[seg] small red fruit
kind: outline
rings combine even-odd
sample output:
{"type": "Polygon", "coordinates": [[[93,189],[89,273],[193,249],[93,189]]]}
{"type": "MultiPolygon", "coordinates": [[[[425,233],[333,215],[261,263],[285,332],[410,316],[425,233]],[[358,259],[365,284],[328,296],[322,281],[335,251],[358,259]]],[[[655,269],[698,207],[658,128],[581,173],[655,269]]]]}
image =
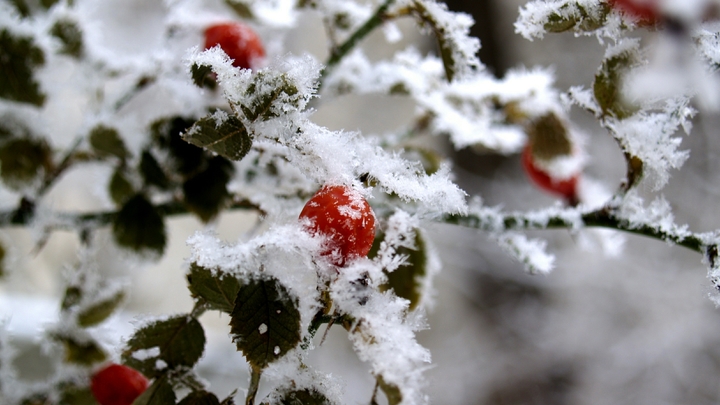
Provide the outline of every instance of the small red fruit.
{"type": "Polygon", "coordinates": [[[322,234],[326,239],[326,246],[320,254],[326,257],[336,266],[342,266],[349,261],[367,255],[371,248],[375,237],[375,217],[371,208],[365,199],[357,190],[341,185],[326,185],[317,192],[305,205],[299,218],[309,220],[308,228],[313,235],[322,234]]]}
{"type": "Polygon", "coordinates": [[[530,144],[528,144],[523,151],[522,156],[522,163],[524,170],[533,183],[542,189],[554,194],[564,197],[569,204],[574,206],[578,204],[577,185],[580,175],[576,174],[568,178],[559,180],[553,178],[546,172],[540,168],[534,163],[530,144]]]}
{"type": "Polygon", "coordinates": [[[628,15],[638,20],[641,25],[654,25],[659,19],[658,0],[610,0],[609,2],[611,6],[628,15]]]}
{"type": "Polygon", "coordinates": [[[212,25],[205,30],[205,50],[219,45],[224,52],[233,60],[233,66],[248,69],[256,67],[258,61],[265,57],[265,52],[262,42],[256,33],[247,25],[237,22],[231,22],[212,25]]]}
{"type": "Polygon", "coordinates": [[[131,405],[135,399],[141,395],[148,387],[148,381],[143,374],[132,368],[123,365],[115,364],[111,364],[93,375],[91,381],[91,390],[95,398],[100,405],[131,405]]]}

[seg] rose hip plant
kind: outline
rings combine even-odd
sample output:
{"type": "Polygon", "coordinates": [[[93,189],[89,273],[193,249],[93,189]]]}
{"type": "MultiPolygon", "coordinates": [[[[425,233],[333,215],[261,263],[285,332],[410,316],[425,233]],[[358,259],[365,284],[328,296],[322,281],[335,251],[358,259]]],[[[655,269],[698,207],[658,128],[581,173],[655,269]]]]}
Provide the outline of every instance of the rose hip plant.
{"type": "MultiPolygon", "coordinates": [[[[696,108],[718,108],[706,89],[719,89],[720,41],[714,1],[570,0],[534,0],[521,7],[515,30],[530,41],[560,31],[596,37],[607,50],[592,82],[556,90],[549,69],[516,69],[499,79],[491,75],[477,57],[480,41],[468,35],[473,19],[434,0],[284,0],[167,1],[157,19],[162,40],[145,44],[150,53],[115,52],[105,41],[108,27],[94,23],[97,2],[86,0],[0,0],[0,169],[3,203],[0,226],[32,228],[40,251],[53,231],[75,232],[81,242],[78,263],[57,266],[65,281],[58,322],[41,333],[63,361],[52,377],[40,384],[16,384],[12,362],[0,355],[0,402],[7,404],[249,404],[341,404],[340,377],[307,365],[310,352],[324,349],[316,332],[342,328],[377,385],[367,396],[369,403],[428,404],[423,375],[431,354],[415,340],[432,295],[432,277],[443,269],[426,228],[437,222],[486,233],[531,273],[549,273],[555,260],[543,240],[526,237],[526,230],[606,228],[642,235],[695,250],[708,264],[710,282],[720,289],[719,232],[697,233],[675,222],[669,205],[661,196],[649,202],[643,190],[660,191],[689,155],[679,148],[678,131],[689,131],[696,108]],[[134,324],[135,332],[118,347],[109,347],[99,326],[122,307],[129,292],[122,276],[101,277],[90,251],[102,249],[102,231],[110,229],[113,245],[129,253],[128,263],[161,258],[167,244],[167,219],[190,214],[209,225],[206,231],[184,236],[192,252],[183,271],[194,307],[134,324]],[[510,212],[483,204],[482,196],[469,195],[454,183],[450,161],[438,150],[417,143],[426,134],[446,138],[456,147],[504,155],[520,154],[529,182],[558,198],[557,204],[528,212],[510,212]],[[347,94],[381,94],[411,99],[417,109],[413,120],[390,134],[378,135],[329,130],[313,121],[314,110],[347,94]],[[237,395],[224,396],[197,375],[196,365],[210,343],[199,317],[210,310],[229,316],[228,337],[247,361],[251,381],[237,381],[237,395]],[[605,199],[584,190],[583,164],[592,157],[569,113],[574,106],[586,112],[614,139],[626,163],[626,176],[605,199]],[[87,212],[54,209],[47,195],[69,171],[103,167],[104,208],[87,212]],[[424,53],[412,46],[380,60],[359,47],[370,33],[408,19],[437,43],[434,51],[424,53]],[[328,40],[328,58],[288,53],[279,37],[310,14],[321,17],[328,40]],[[220,213],[241,210],[258,214],[258,226],[237,243],[224,242],[211,230],[220,213]],[[678,46],[686,52],[688,64],[671,69],[651,51],[658,46],[678,46]],[[642,36],[672,37],[672,43],[641,43],[642,36]],[[258,398],[260,382],[270,393],[258,398]]],[[[0,255],[12,250],[12,241],[5,240],[0,255]]],[[[145,20],[138,5],[138,30],[145,20]]],[[[0,350],[12,351],[3,337],[0,350]]]]}

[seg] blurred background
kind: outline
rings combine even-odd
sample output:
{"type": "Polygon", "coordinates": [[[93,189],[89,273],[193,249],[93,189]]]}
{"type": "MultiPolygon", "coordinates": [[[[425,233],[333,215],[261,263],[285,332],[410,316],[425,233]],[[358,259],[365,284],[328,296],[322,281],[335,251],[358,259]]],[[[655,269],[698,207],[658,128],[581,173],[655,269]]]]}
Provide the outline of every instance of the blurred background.
{"type": "MultiPolygon", "coordinates": [[[[532,231],[529,236],[547,239],[549,252],[556,254],[556,269],[547,276],[530,276],[482,233],[446,225],[427,224],[428,234],[444,265],[435,281],[435,305],[428,315],[429,329],[418,333],[419,342],[432,351],[433,363],[426,373],[431,404],[519,405],[524,404],[715,404],[720,402],[720,312],[708,297],[711,289],[700,254],[659,241],[628,235],[621,254],[605,254],[596,231],[532,231]]],[[[23,229],[2,229],[0,237],[9,248],[9,273],[0,284],[0,314],[19,349],[12,360],[26,384],[43,380],[53,371],[53,350],[43,343],[41,328],[56,319],[62,288],[62,263],[77,263],[79,243],[75,234],[57,232],[39,253],[32,253],[36,236],[23,229]]],[[[517,67],[548,66],[554,68],[560,92],[578,84],[589,88],[606,48],[595,38],[556,33],[531,43],[513,32],[521,0],[456,0],[447,2],[450,9],[472,14],[476,22],[473,33],[482,40],[481,59],[498,78],[517,67]]],[[[133,323],[148,316],[189,311],[192,306],[184,281],[187,236],[204,227],[193,217],[170,219],[167,254],[155,264],[114,260],[124,254],[111,247],[109,234],[104,236],[105,246],[95,252],[101,272],[109,276],[125,274],[131,294],[122,312],[105,325],[106,343],[118,357],[120,344],[132,331],[133,323]]],[[[662,192],[673,208],[677,223],[688,224],[693,231],[720,229],[716,200],[720,192],[717,130],[720,123],[716,114],[700,111],[691,135],[683,138],[682,148],[691,150],[690,159],[662,192]]],[[[426,140],[450,156],[458,184],[471,195],[481,195],[486,205],[499,205],[509,210],[539,208],[558,203],[525,181],[518,156],[482,155],[470,149],[454,151],[446,139],[435,138],[426,140]]],[[[413,118],[414,106],[407,98],[381,96],[348,96],[318,107],[314,120],[330,128],[379,133],[395,130],[413,118]]],[[[208,334],[207,350],[199,369],[220,397],[247,383],[246,364],[228,337],[227,319],[212,311],[201,318],[208,334]]],[[[345,381],[346,404],[369,404],[374,382],[365,365],[358,361],[342,328],[332,328],[324,345],[311,354],[310,364],[345,381]]],[[[574,125],[586,138],[589,159],[586,176],[611,191],[624,176],[624,161],[613,139],[586,113],[575,108],[571,114],[574,125]]],[[[69,173],[48,196],[55,210],[91,210],[105,203],[104,185],[92,179],[106,179],[111,168],[101,166],[69,173]]],[[[310,52],[323,61],[327,55],[326,42],[319,17],[310,13],[302,17],[299,26],[279,40],[286,51],[295,53],[310,52]]],[[[113,5],[98,9],[98,22],[115,20],[114,32],[133,29],[142,23],[132,11],[144,10],[143,19],[154,19],[164,11],[161,2],[107,0],[113,5]]],[[[367,55],[377,61],[412,43],[429,52],[436,47],[433,38],[422,35],[410,20],[399,23],[405,39],[389,46],[379,31],[363,43],[367,55]]],[[[221,238],[234,243],[254,225],[256,218],[250,213],[224,213],[214,225],[221,238]]],[[[642,41],[650,44],[659,33],[647,33],[642,41]]],[[[150,29],[147,38],[160,35],[150,29]]]]}

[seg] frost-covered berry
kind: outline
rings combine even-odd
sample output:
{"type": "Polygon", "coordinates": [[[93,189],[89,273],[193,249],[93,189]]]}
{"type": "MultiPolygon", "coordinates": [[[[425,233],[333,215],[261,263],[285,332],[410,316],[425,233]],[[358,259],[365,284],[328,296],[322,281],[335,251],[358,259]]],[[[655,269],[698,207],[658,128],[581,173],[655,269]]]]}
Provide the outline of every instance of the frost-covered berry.
{"type": "Polygon", "coordinates": [[[577,173],[567,178],[561,179],[554,178],[548,173],[537,165],[534,161],[531,145],[529,143],[522,152],[522,165],[525,172],[534,184],[540,188],[551,193],[564,197],[567,202],[571,205],[576,205],[578,202],[577,187],[580,175],[581,174],[577,173]]]}
{"type": "Polygon", "coordinates": [[[321,189],[306,203],[300,215],[300,220],[305,220],[309,230],[314,234],[322,234],[326,239],[326,244],[320,255],[327,257],[335,266],[341,266],[354,259],[366,256],[372,247],[375,235],[375,216],[367,201],[357,190],[341,185],[326,185],[321,189]]]}
{"type": "Polygon", "coordinates": [[[91,381],[91,390],[95,398],[100,405],[131,405],[135,399],[141,395],[148,387],[148,381],[145,376],[136,370],[127,366],[116,364],[111,364],[93,375],[91,381]]]}
{"type": "Polygon", "coordinates": [[[624,13],[637,20],[642,25],[653,25],[658,21],[659,15],[658,0],[610,0],[610,5],[616,9],[624,13]]]}
{"type": "Polygon", "coordinates": [[[233,66],[248,69],[256,67],[258,61],[265,57],[265,51],[261,40],[255,32],[247,25],[237,22],[231,22],[212,25],[205,30],[205,50],[219,45],[222,50],[233,60],[233,66]]]}

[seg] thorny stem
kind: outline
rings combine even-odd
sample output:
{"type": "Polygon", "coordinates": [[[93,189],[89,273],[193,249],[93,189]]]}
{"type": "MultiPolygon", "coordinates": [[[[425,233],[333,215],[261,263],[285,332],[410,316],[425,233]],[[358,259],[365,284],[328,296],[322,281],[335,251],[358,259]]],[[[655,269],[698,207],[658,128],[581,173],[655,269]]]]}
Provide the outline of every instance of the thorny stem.
{"type": "Polygon", "coordinates": [[[361,26],[344,42],[338,46],[333,48],[328,59],[325,64],[325,68],[322,70],[317,92],[319,93],[325,79],[334,68],[350,51],[356,47],[359,42],[384,22],[387,17],[386,13],[388,9],[396,0],[386,0],[378,8],[372,16],[361,26]]]}

